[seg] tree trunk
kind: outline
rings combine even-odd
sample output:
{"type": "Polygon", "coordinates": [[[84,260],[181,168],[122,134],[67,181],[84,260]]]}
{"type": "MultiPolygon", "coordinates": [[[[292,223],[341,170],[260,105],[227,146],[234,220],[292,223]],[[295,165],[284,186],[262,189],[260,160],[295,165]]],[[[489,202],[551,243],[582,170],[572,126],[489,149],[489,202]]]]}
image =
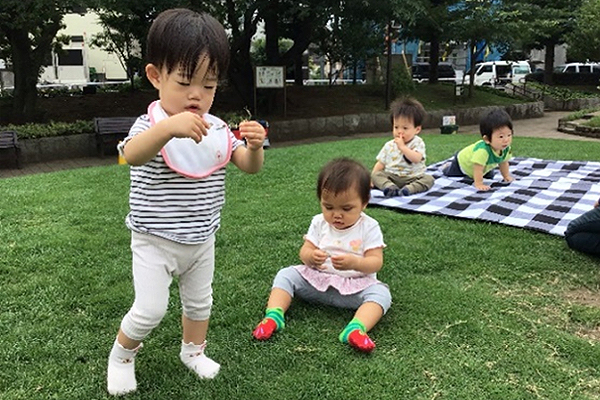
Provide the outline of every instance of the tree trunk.
{"type": "MultiPolygon", "coordinates": [[[[250,60],[243,57],[235,57],[231,59],[228,75],[230,85],[234,88],[241,98],[244,104],[251,108],[254,106],[254,89],[253,84],[254,80],[253,73],[253,69],[251,65],[250,60]]],[[[252,111],[256,113],[256,110],[252,111]]]]}
{"type": "Polygon", "coordinates": [[[430,44],[430,57],[429,61],[430,65],[429,75],[429,79],[428,84],[438,84],[438,74],[439,52],[439,48],[440,44],[438,35],[434,35],[431,39],[430,44]]]}
{"type": "Polygon", "coordinates": [[[392,94],[391,76],[392,68],[392,57],[391,50],[392,52],[391,39],[391,20],[389,20],[387,27],[386,50],[387,55],[386,72],[386,80],[385,103],[385,109],[388,110],[390,106],[392,94]]]}
{"type": "Polygon", "coordinates": [[[272,66],[279,65],[279,44],[278,46],[279,38],[278,15],[278,9],[279,1],[270,1],[269,5],[264,14],[265,40],[266,61],[268,65],[272,66]]]}
{"type": "Polygon", "coordinates": [[[19,124],[29,121],[40,121],[44,118],[36,112],[37,88],[37,81],[39,74],[39,65],[34,61],[30,42],[27,31],[16,30],[11,32],[8,36],[13,50],[13,54],[14,90],[12,122],[19,124]]]}
{"type": "Polygon", "coordinates": [[[303,59],[302,54],[298,54],[294,63],[294,84],[298,86],[303,86],[303,59]]]}
{"type": "Polygon", "coordinates": [[[554,60],[554,46],[555,46],[554,42],[545,42],[544,73],[544,83],[548,85],[553,85],[553,77],[552,72],[553,74],[554,60]]]}
{"type": "Polygon", "coordinates": [[[475,67],[476,62],[475,57],[475,45],[478,41],[475,39],[471,40],[471,41],[469,45],[470,63],[469,72],[470,70],[469,77],[469,93],[468,97],[471,99],[473,96],[474,81],[475,67]]]}

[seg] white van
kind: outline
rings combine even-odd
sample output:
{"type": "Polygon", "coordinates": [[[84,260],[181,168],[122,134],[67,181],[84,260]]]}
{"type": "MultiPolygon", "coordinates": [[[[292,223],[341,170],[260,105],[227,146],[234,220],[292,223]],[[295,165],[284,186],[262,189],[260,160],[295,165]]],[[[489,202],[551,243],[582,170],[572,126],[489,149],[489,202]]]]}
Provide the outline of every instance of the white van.
{"type": "MultiPolygon", "coordinates": [[[[474,84],[478,86],[487,86],[496,88],[500,88],[509,83],[518,84],[524,82],[524,77],[531,72],[531,67],[527,61],[490,61],[486,62],[475,64],[475,69],[474,84]]],[[[470,78],[469,73],[465,73],[465,83],[467,83],[470,78]]]]}

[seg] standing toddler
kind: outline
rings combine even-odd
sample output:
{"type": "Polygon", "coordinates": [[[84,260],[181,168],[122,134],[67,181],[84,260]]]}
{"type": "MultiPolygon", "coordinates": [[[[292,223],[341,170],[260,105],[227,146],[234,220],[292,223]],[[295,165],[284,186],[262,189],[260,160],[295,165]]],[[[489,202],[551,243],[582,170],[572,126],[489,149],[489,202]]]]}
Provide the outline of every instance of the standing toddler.
{"type": "Polygon", "coordinates": [[[128,137],[119,146],[120,153],[131,166],[130,210],[125,223],[131,231],[132,266],[135,295],[134,303],[122,321],[108,360],[107,387],[110,395],[122,395],[136,390],[135,358],[142,345],[142,341],[160,322],[166,313],[169,300],[169,286],[177,276],[182,307],[182,338],[180,360],[200,378],[214,378],[221,366],[205,354],[207,332],[212,303],[212,284],[214,268],[215,234],[220,225],[220,213],[225,200],[225,179],[226,165],[230,161],[247,174],[258,172],[263,164],[263,143],[266,130],[257,122],[251,121],[240,124],[241,136],[246,139],[247,145],[236,139],[225,122],[208,113],[213,103],[218,81],[227,71],[229,60],[228,40],[223,26],[210,15],[183,9],[172,9],[159,14],[148,32],[146,74],[153,86],[158,90],[159,100],[149,106],[148,113],[139,117],[131,129],[128,137]]]}

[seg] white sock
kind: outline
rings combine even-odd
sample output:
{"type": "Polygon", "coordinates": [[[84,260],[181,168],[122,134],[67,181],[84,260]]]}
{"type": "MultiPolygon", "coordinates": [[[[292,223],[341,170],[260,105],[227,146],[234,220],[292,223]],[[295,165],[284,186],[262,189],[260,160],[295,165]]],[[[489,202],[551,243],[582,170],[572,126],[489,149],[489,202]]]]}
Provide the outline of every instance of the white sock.
{"type": "Polygon", "coordinates": [[[193,343],[186,343],[182,341],[180,356],[181,361],[190,369],[196,373],[200,379],[212,379],[219,373],[220,365],[205,355],[204,350],[206,346],[206,340],[200,346],[193,343]]]}
{"type": "Polygon", "coordinates": [[[142,347],[142,343],[136,348],[132,350],[126,349],[115,340],[114,344],[109,356],[107,376],[107,390],[110,395],[123,395],[135,391],[137,387],[135,375],[135,357],[138,351],[142,347]]]}

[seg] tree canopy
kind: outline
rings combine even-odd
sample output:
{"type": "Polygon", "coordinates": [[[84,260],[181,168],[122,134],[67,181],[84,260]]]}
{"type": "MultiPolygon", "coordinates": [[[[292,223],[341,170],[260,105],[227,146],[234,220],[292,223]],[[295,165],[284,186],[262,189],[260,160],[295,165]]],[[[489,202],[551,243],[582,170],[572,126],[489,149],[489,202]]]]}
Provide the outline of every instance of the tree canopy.
{"type": "Polygon", "coordinates": [[[285,66],[293,75],[297,84],[302,84],[302,61],[307,49],[328,57],[329,61],[355,67],[373,55],[384,55],[386,39],[392,40],[390,27],[400,27],[401,39],[417,39],[430,43],[431,83],[435,85],[440,46],[444,43],[467,43],[471,50],[478,41],[508,47],[545,48],[547,72],[552,70],[555,45],[568,41],[576,57],[600,59],[599,0],[584,0],[580,10],[581,0],[541,0],[533,2],[526,0],[417,0],[410,2],[398,0],[263,0],[82,0],[3,0],[0,4],[0,55],[11,65],[15,75],[13,114],[16,121],[35,120],[36,86],[42,67],[52,48],[60,42],[57,32],[63,27],[62,22],[64,14],[87,7],[96,11],[104,29],[94,40],[95,44],[119,55],[130,77],[142,70],[147,30],[157,14],[168,8],[183,7],[209,12],[222,22],[230,36],[231,60],[228,80],[247,104],[252,104],[253,88],[253,60],[250,52],[258,31],[264,32],[264,58],[266,65],[285,66]],[[289,43],[284,48],[279,44],[283,42],[289,43]]]}
{"type": "Polygon", "coordinates": [[[5,37],[0,40],[3,56],[12,67],[14,74],[15,85],[13,105],[13,118],[15,122],[22,122],[35,119],[37,114],[35,107],[37,96],[37,84],[41,69],[50,53],[58,32],[63,26],[62,22],[64,14],[71,12],[81,6],[81,2],[77,0],[31,0],[26,2],[19,0],[2,0],[0,7],[0,33],[5,37]]]}

